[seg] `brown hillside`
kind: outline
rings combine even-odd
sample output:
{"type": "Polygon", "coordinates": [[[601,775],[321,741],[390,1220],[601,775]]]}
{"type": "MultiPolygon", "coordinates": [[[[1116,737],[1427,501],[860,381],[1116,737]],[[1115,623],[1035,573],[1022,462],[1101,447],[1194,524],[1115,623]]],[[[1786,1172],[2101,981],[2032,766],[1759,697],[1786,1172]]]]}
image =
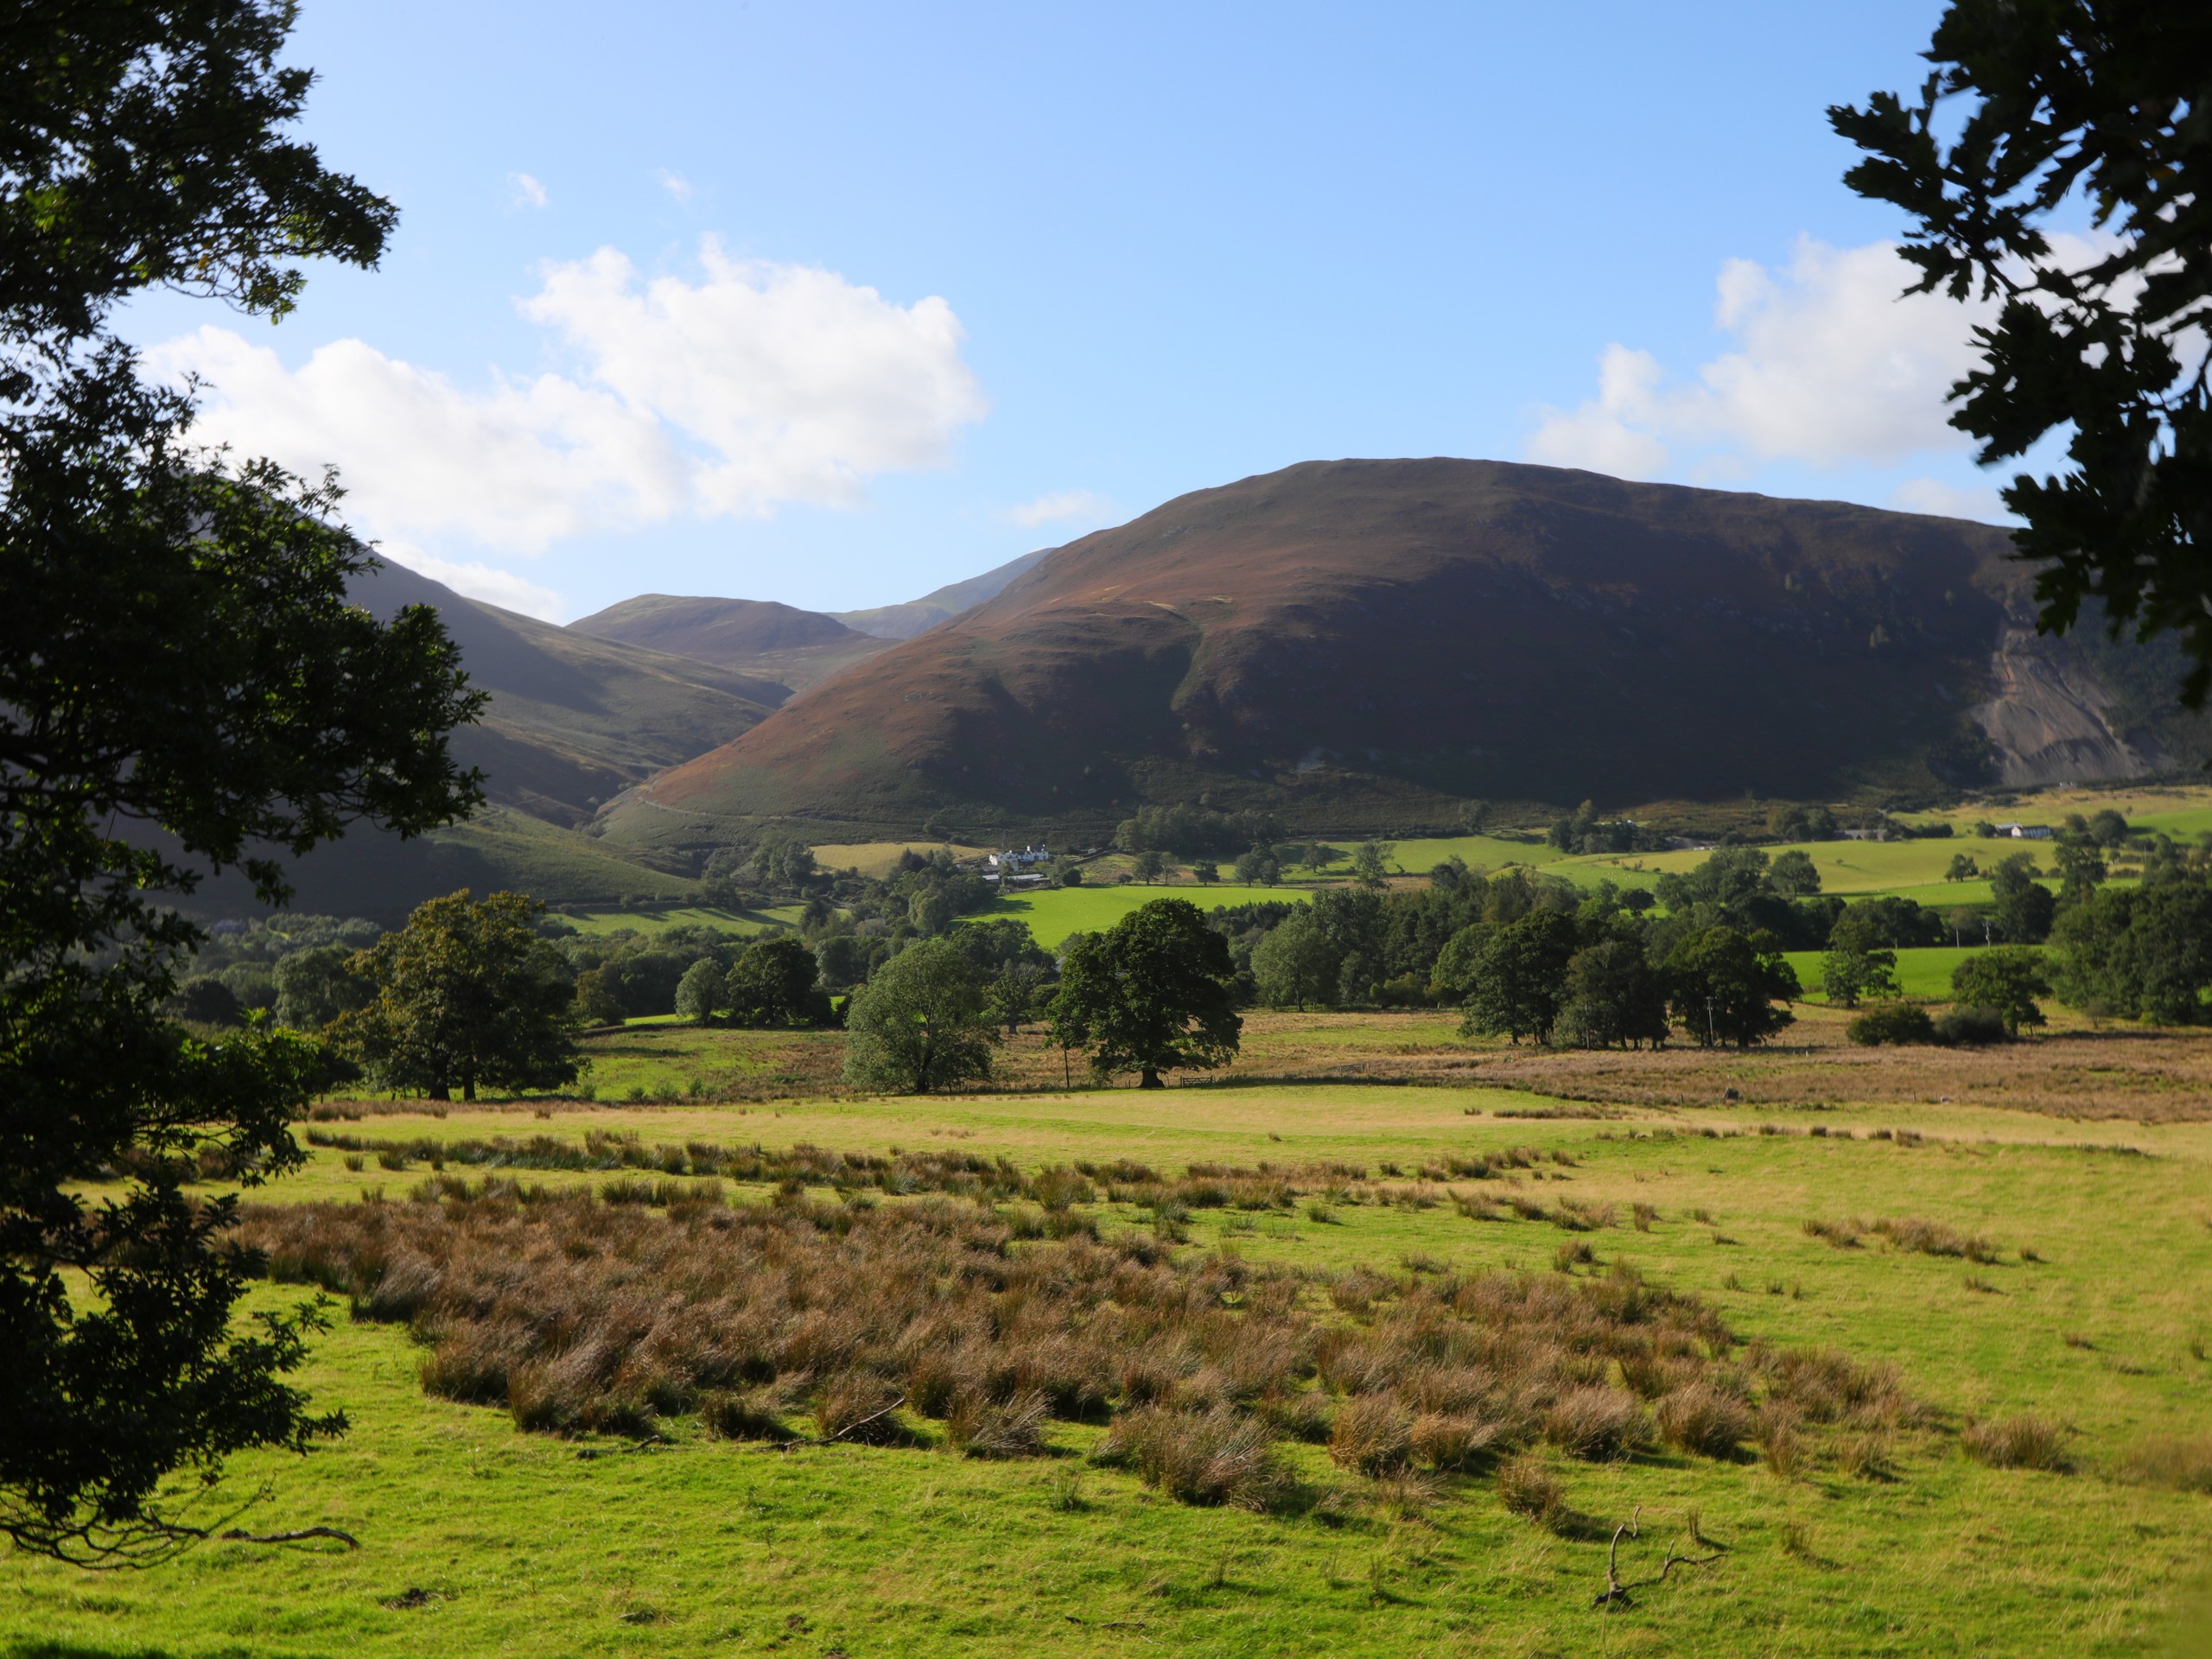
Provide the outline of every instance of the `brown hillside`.
{"type": "Polygon", "coordinates": [[[847,671],[723,747],[664,773],[609,816],[618,834],[684,815],[785,817],[876,823],[1109,821],[1141,801],[1211,798],[1217,805],[1269,804],[1310,827],[1362,822],[1385,810],[1415,823],[1466,797],[1618,805],[1662,798],[1828,798],[2066,766],[2073,777],[2140,770],[2158,758],[2103,719],[2101,686],[2075,663],[2041,677],[2020,674],[2025,577],[1998,528],[1868,508],[1622,481],[1580,472],[1461,460],[1313,462],[1193,494],[1054,551],[986,605],[847,671]],[[1980,707],[2030,680],[2049,694],[2042,715],[2008,721],[1980,707]],[[2056,760],[2015,751],[2051,734],[2056,760]]]}
{"type": "Polygon", "coordinates": [[[850,628],[835,617],[775,602],[724,598],[643,594],[569,624],[570,632],[614,640],[712,664],[798,690],[816,683],[855,662],[888,648],[892,641],[850,628]]]}
{"type": "Polygon", "coordinates": [[[660,769],[720,745],[759,721],[788,695],[783,686],[674,655],[582,635],[467,598],[401,565],[387,563],[357,583],[353,598],[378,614],[389,615],[405,604],[426,604],[439,610],[474,685],[493,695],[481,722],[454,734],[454,751],[464,763],[484,768],[490,799],[557,824],[580,823],[600,804],[660,769]]]}

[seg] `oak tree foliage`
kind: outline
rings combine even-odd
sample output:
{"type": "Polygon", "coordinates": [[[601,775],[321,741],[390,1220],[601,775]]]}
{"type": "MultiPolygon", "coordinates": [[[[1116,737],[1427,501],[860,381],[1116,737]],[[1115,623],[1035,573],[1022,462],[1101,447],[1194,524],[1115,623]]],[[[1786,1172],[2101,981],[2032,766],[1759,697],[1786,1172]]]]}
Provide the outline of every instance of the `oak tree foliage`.
{"type": "Polygon", "coordinates": [[[1934,67],[1915,99],[1886,92],[1827,111],[1834,128],[1866,154],[1845,176],[1859,194],[1899,206],[1912,219],[1903,254],[1921,273],[1913,290],[2000,301],[1994,322],[1974,331],[1981,363],[1953,388],[1953,424],[1979,440],[1983,465],[2018,459],[2050,434],[2067,433],[2067,470],[2049,479],[2017,474],[2003,499],[2025,523],[2014,535],[2021,557],[2037,562],[2041,627],[2064,632],[2094,599],[2115,632],[2132,622],[2139,639],[2171,630],[2194,662],[2180,689],[2185,704],[2200,707],[2212,687],[2212,391],[2207,382],[2212,305],[2212,8],[2167,0],[1953,0],[1924,54],[1934,67]],[[2089,236],[2056,236],[2054,226],[2083,205],[2095,230],[2089,236]]]}
{"type": "Polygon", "coordinates": [[[478,708],[435,614],[414,609],[382,624],[347,602],[347,582],[372,562],[335,521],[336,489],[189,445],[190,391],[148,385],[109,321],[117,305],[155,284],[209,295],[270,316],[290,308],[308,257],[375,264],[394,209],[287,135],[313,76],[276,65],[294,12],[272,0],[18,0],[0,19],[0,1529],[20,1547],[99,1565],[153,1560],[202,1533],[193,1495],[232,1452],[262,1445],[300,1448],[340,1427],[289,1384],[312,1313],[232,1327],[242,1266],[223,1246],[235,1202],[183,1192],[200,1169],[251,1186],[301,1161],[289,1125],[323,1074],[316,1045],[258,1026],[204,1041],[163,1011],[201,932],[171,907],[209,872],[240,869],[269,903],[287,897],[283,864],[364,818],[409,835],[453,820],[480,798],[448,755],[446,734],[478,708]],[[82,1184],[121,1179],[93,1201],[82,1184]]]}

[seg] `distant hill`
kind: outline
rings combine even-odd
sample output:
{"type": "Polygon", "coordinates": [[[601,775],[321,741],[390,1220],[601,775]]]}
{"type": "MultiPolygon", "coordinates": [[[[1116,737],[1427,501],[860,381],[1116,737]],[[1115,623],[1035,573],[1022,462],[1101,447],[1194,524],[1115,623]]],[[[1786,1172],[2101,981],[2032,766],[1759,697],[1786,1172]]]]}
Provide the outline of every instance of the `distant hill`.
{"type": "Polygon", "coordinates": [[[570,632],[628,643],[709,664],[780,684],[790,691],[803,690],[859,660],[888,648],[893,640],[855,630],[833,616],[774,602],[737,599],[645,594],[620,603],[568,625],[570,632]]]}
{"type": "Polygon", "coordinates": [[[1042,560],[1051,550],[1037,550],[978,575],[940,588],[918,600],[894,605],[829,613],[855,630],[885,639],[898,640],[912,638],[998,595],[1008,584],[1042,560]]]}
{"type": "Polygon", "coordinates": [[[602,816],[607,839],[647,844],[711,839],[734,820],[776,818],[822,824],[824,838],[1043,827],[1095,834],[1146,800],[1266,806],[1316,830],[1447,823],[1466,798],[1624,807],[1656,800],[1832,799],[1966,785],[2126,776],[2174,765],[2202,728],[2165,720],[2094,662],[2097,650],[2034,634],[2027,573],[1996,527],[1851,505],[1622,481],[1586,473],[1462,460],[1314,462],[1178,499],[1135,521],[1051,551],[984,605],[855,666],[721,748],[661,775],[602,816]]]}
{"type": "Polygon", "coordinates": [[[763,719],[789,695],[783,686],[677,655],[577,633],[467,598],[403,566],[389,563],[356,585],[353,597],[372,612],[386,617],[410,602],[437,607],[474,685],[493,694],[483,722],[455,734],[455,753],[488,774],[491,798],[554,823],[581,824],[604,801],[665,767],[721,744],[763,719]]]}
{"type": "MultiPolygon", "coordinates": [[[[481,723],[455,732],[451,747],[461,763],[483,768],[491,805],[474,821],[409,841],[360,828],[293,866],[301,909],[398,921],[421,899],[461,887],[521,888],[553,901],[611,903],[626,895],[690,899],[696,891],[683,861],[639,861],[633,850],[607,847],[580,830],[600,805],[668,766],[715,747],[766,717],[788,694],[785,688],[676,655],[582,635],[467,598],[403,566],[390,563],[355,583],[353,599],[383,617],[411,602],[435,606],[458,645],[473,684],[493,694],[481,723]]],[[[231,877],[207,883],[189,906],[200,913],[240,914],[256,908],[243,881],[231,877]]]]}

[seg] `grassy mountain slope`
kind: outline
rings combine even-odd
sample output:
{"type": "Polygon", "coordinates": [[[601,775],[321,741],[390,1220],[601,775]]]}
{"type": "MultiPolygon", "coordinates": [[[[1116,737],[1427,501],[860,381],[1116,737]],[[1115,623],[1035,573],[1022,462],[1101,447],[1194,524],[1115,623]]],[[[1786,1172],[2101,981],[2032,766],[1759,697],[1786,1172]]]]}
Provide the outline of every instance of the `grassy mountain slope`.
{"type": "MultiPolygon", "coordinates": [[[[491,804],[473,821],[410,841],[359,828],[293,867],[299,908],[397,922],[421,899],[460,887],[522,889],[554,902],[610,903],[627,896],[683,902],[697,892],[679,862],[638,859],[581,832],[598,805],[666,766],[717,746],[763,718],[788,694],[784,687],[677,656],[575,633],[466,598],[404,567],[389,564],[357,584],[355,599],[380,615],[412,602],[435,606],[457,643],[474,684],[493,694],[481,723],[453,734],[457,758],[484,771],[491,804]]],[[[258,908],[245,884],[232,876],[204,883],[188,906],[200,914],[244,914],[258,908]]]]}
{"type": "Polygon", "coordinates": [[[998,595],[1010,582],[1040,562],[1051,550],[1037,550],[971,578],[940,588],[917,600],[893,605],[830,613],[838,620],[861,632],[890,640],[910,639],[998,595]]]}
{"type": "Polygon", "coordinates": [[[569,632],[619,641],[703,662],[798,690],[813,685],[858,661],[890,647],[892,639],[858,631],[830,615],[772,602],[734,599],[643,594],[569,624],[569,632]]]}
{"type": "Polygon", "coordinates": [[[481,724],[455,734],[454,750],[465,762],[484,767],[492,799],[555,823],[581,823],[599,804],[658,771],[725,742],[764,718],[787,694],[781,686],[685,658],[582,635],[471,600],[401,566],[388,564],[360,585],[355,598],[380,615],[412,602],[435,606],[457,644],[474,684],[493,694],[481,724]]]}
{"type": "MultiPolygon", "coordinates": [[[[608,817],[610,835],[665,837],[670,815],[766,816],[882,826],[1104,825],[1145,799],[1268,805],[1315,827],[1441,820],[1461,798],[1626,805],[1651,799],[1815,798],[1988,777],[2000,760],[1968,711],[1999,694],[1995,652],[2023,613],[2025,575],[1995,527],[1836,504],[1624,482],[1584,473],[1465,460],[1314,462],[1188,496],[1053,552],[980,608],[855,667],[725,747],[666,773],[608,817]]],[[[2112,767],[2138,764],[2113,737],[2112,767]]]]}

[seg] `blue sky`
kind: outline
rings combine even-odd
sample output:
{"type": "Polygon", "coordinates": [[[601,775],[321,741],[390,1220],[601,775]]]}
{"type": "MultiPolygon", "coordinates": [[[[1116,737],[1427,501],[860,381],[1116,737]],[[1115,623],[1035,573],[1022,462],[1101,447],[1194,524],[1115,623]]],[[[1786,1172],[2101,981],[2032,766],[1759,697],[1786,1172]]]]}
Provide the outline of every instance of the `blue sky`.
{"type": "Polygon", "coordinates": [[[483,5],[308,0],[294,54],[321,74],[305,130],[327,158],[398,202],[401,226],[380,271],[321,270],[281,327],[166,296],[141,305],[131,327],[162,367],[209,378],[208,435],[346,474],[355,523],[397,555],[481,595],[565,620],[639,591],[725,594],[835,609],[897,601],[1207,486],[1313,457],[1449,454],[1548,461],[1713,486],[1991,514],[1994,499],[1941,410],[1967,320],[1941,301],[1897,304],[1896,214],[1848,194],[1825,105],[1916,83],[1937,3],[1294,6],[483,5]]]}

